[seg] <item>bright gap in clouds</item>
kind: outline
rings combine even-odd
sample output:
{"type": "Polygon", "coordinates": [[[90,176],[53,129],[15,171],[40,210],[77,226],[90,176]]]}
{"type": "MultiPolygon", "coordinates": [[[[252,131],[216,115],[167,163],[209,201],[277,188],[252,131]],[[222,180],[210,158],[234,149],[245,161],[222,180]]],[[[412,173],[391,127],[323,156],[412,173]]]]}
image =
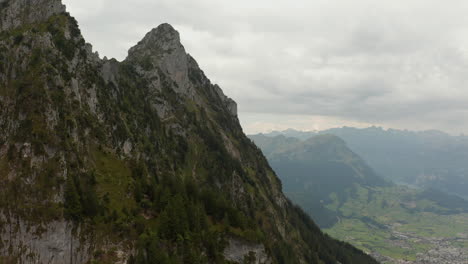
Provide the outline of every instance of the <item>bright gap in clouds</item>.
{"type": "Polygon", "coordinates": [[[248,133],[287,128],[310,130],[341,126],[364,126],[377,125],[415,130],[438,129],[453,133],[468,132],[468,91],[466,87],[468,72],[468,1],[449,1],[413,0],[376,1],[372,0],[342,1],[338,0],[294,1],[276,0],[272,1],[166,0],[153,1],[147,0],[65,0],[69,10],[78,20],[87,41],[93,44],[102,56],[115,57],[120,60],[124,59],[128,49],[136,43],[152,28],[164,22],[172,24],[181,34],[182,41],[188,52],[192,54],[212,81],[219,84],[239,105],[241,123],[248,133]]]}

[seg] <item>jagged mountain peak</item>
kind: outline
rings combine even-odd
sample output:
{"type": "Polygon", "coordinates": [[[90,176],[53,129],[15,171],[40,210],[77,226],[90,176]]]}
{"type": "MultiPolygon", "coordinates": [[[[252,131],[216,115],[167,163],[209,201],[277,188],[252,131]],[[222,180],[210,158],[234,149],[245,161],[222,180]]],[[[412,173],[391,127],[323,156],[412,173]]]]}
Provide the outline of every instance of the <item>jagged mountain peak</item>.
{"type": "Polygon", "coordinates": [[[175,89],[177,93],[185,95],[195,100],[196,92],[189,77],[189,72],[194,66],[180,41],[180,34],[170,25],[166,23],[153,29],[145,35],[145,37],[129,50],[128,55],[125,61],[138,66],[140,73],[147,76],[156,74],[160,70],[167,73],[176,84],[175,89]]]}
{"type": "Polygon", "coordinates": [[[129,50],[129,58],[144,56],[156,56],[160,57],[168,54],[172,54],[178,52],[186,53],[181,43],[179,32],[173,28],[169,23],[163,23],[146,34],[144,38],[135,46],[129,50]]]}
{"type": "Polygon", "coordinates": [[[180,41],[180,37],[179,33],[173,26],[168,23],[164,23],[151,30],[145,37],[145,39],[148,38],[154,37],[159,43],[163,42],[166,44],[181,45],[180,41]]]}
{"type": "Polygon", "coordinates": [[[200,95],[200,88],[196,86],[209,87],[210,92],[220,99],[229,112],[231,116],[237,116],[237,105],[234,100],[226,96],[218,85],[213,85],[200,68],[196,60],[187,53],[184,47],[181,43],[179,32],[171,25],[167,23],[163,23],[146,34],[144,38],[135,46],[130,49],[126,61],[137,66],[141,74],[155,79],[159,69],[167,73],[176,84],[174,89],[177,93],[185,96],[201,104],[200,95]]]}
{"type": "Polygon", "coordinates": [[[52,16],[58,14],[66,12],[66,8],[61,0],[4,0],[0,2],[0,9],[4,9],[0,14],[0,30],[3,31],[9,30],[25,24],[31,24],[45,21],[52,16]]]}

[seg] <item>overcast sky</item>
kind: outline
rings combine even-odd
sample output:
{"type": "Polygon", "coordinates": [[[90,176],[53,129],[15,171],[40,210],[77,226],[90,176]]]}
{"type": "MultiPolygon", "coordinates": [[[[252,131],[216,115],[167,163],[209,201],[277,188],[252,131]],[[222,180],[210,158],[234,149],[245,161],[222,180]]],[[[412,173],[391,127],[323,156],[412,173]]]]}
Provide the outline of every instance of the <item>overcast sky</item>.
{"type": "Polygon", "coordinates": [[[69,10],[78,20],[84,36],[102,56],[125,59],[128,49],[136,43],[151,29],[164,22],[170,23],[179,31],[186,50],[194,57],[210,79],[221,86],[226,94],[238,102],[240,119],[245,131],[251,133],[290,128],[309,130],[346,126],[366,127],[372,125],[413,130],[438,129],[455,134],[468,133],[468,0],[437,1],[429,0],[203,0],[63,0],[69,10]]]}

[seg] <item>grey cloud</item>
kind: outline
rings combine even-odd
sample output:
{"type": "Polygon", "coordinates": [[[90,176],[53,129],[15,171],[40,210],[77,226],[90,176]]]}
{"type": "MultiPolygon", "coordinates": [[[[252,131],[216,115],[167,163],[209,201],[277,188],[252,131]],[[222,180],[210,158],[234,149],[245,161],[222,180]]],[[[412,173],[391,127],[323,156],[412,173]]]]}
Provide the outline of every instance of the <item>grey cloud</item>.
{"type": "MultiPolygon", "coordinates": [[[[148,30],[164,22],[172,23],[180,32],[183,44],[213,81],[220,84],[226,94],[234,98],[238,103],[243,125],[248,128],[261,123],[263,118],[287,125],[293,125],[289,120],[292,115],[309,123],[316,117],[325,126],[324,116],[329,120],[328,124],[372,124],[398,128],[419,129],[433,128],[454,132],[468,132],[468,92],[466,88],[468,67],[468,18],[465,13],[468,8],[468,2],[461,0],[446,1],[438,0],[358,0],[354,1],[322,0],[309,1],[255,0],[224,1],[212,0],[64,0],[72,14],[76,16],[88,41],[103,55],[124,59],[128,49],[140,40],[148,30]]],[[[258,125],[254,128],[267,130],[272,127],[258,125]]]]}

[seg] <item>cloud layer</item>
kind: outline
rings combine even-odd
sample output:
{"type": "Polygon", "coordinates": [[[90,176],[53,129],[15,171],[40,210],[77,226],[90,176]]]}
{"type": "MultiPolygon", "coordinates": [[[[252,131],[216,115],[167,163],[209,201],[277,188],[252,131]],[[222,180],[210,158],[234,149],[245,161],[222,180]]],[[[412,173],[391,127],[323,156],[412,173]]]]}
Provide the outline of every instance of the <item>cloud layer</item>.
{"type": "Polygon", "coordinates": [[[210,78],[221,86],[226,93],[238,102],[241,121],[246,132],[256,132],[279,128],[320,129],[343,125],[354,126],[381,125],[387,127],[414,129],[439,129],[453,133],[468,132],[468,15],[468,2],[463,0],[442,1],[428,0],[356,0],[352,1],[336,0],[255,0],[222,1],[216,0],[64,0],[70,12],[78,19],[84,35],[102,55],[124,59],[128,50],[152,28],[164,22],[170,23],[178,29],[187,51],[193,55],[210,78]]]}

